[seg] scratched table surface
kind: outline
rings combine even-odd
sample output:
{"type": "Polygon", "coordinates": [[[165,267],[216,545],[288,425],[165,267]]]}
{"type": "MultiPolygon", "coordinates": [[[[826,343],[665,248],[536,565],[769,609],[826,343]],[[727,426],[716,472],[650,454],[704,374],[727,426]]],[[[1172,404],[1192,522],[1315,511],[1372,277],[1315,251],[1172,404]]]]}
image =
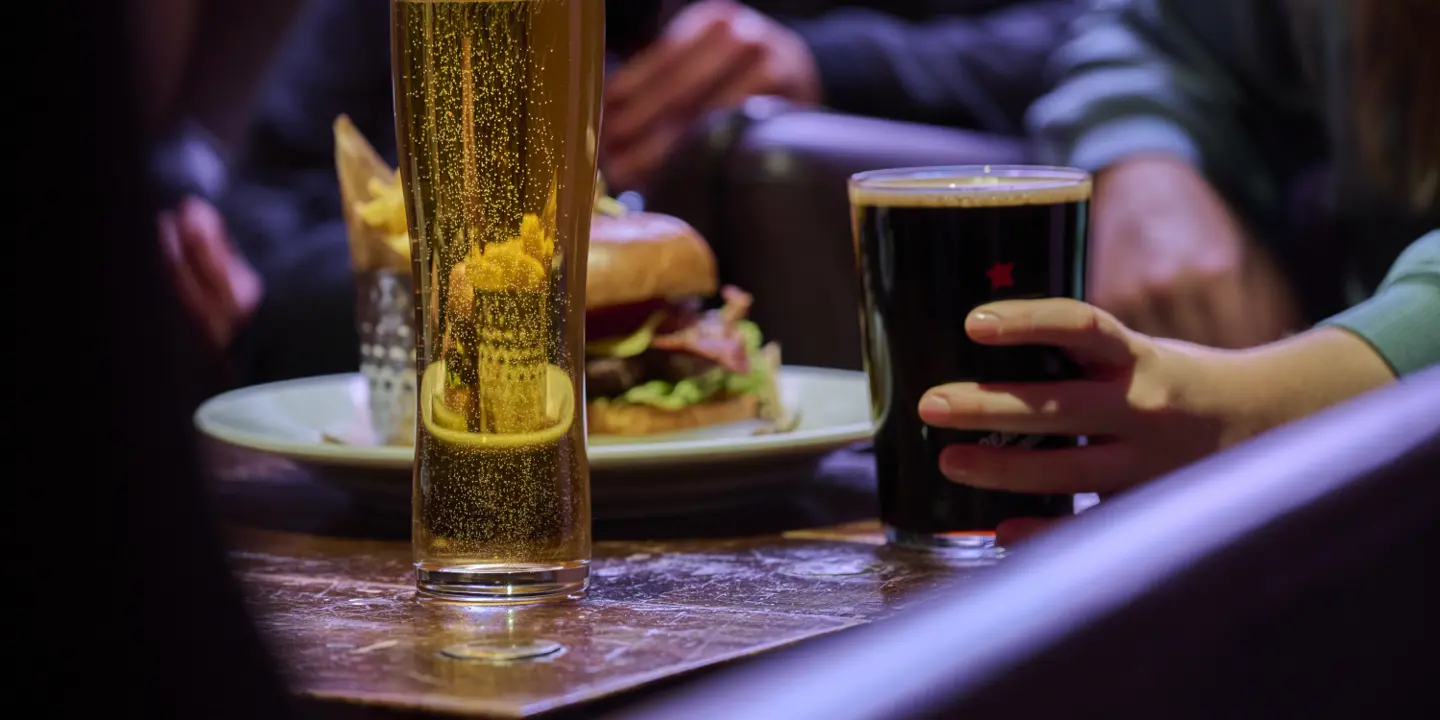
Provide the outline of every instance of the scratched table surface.
{"type": "Polygon", "coordinates": [[[548,605],[478,608],[421,602],[415,598],[406,518],[385,517],[349,506],[345,497],[272,460],[212,447],[211,456],[222,511],[232,530],[233,562],[258,619],[297,694],[309,701],[357,711],[378,708],[414,714],[509,718],[575,711],[707,668],[883,618],[983,569],[952,564],[883,546],[876,528],[867,457],[843,452],[827,465],[834,482],[803,486],[801,498],[767,497],[756,506],[706,518],[677,518],[656,523],[597,524],[591,590],[583,601],[548,605]],[[544,647],[547,655],[506,661],[453,658],[457,646],[544,647]]]}

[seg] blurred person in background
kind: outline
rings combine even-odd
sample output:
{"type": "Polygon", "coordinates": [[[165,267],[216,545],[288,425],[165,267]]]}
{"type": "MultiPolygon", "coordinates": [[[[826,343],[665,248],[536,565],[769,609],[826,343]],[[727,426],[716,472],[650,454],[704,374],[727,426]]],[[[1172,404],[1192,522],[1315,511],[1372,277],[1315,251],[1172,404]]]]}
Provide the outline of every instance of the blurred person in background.
{"type": "Polygon", "coordinates": [[[1046,88],[1049,55],[1065,39],[1069,24],[1088,6],[1083,0],[926,0],[922,2],[839,2],[698,0],[687,5],[660,32],[658,38],[618,68],[606,86],[600,165],[608,181],[618,189],[641,190],[690,128],[707,113],[736,107],[752,96],[767,95],[850,114],[955,127],[1007,138],[1024,136],[1024,111],[1046,88]]]}
{"type": "MultiPolygon", "coordinates": [[[[156,222],[168,276],[210,347],[228,345],[237,331],[236,319],[254,313],[264,291],[261,278],[226,238],[223,220],[214,205],[229,189],[229,166],[240,150],[251,123],[254,100],[270,61],[305,0],[254,0],[246,2],[191,0],[136,0],[142,21],[136,27],[137,51],[146,71],[138,75],[144,92],[152,100],[145,105],[146,122],[154,136],[148,156],[148,168],[162,203],[156,222]]],[[[198,378],[195,393],[202,397],[223,382],[224,369],[213,363],[214,355],[201,347],[192,356],[198,378]]]]}
{"type": "MultiPolygon", "coordinates": [[[[1042,92],[1044,61],[1083,4],[1077,0],[932,0],[885,12],[820,0],[757,0],[757,5],[790,14],[794,29],[743,5],[705,0],[686,5],[668,0],[610,2],[607,36],[613,50],[601,144],[602,170],[613,187],[612,171],[636,186],[679,137],[675,131],[704,113],[756,93],[773,93],[830,105],[845,111],[968,127],[1013,138],[1021,135],[1024,108],[1042,92]],[[804,90],[787,79],[797,67],[817,70],[804,90]]],[[[354,286],[336,176],[332,122],[345,112],[388,162],[396,161],[389,53],[389,0],[312,0],[274,66],[228,190],[217,204],[193,201],[184,206],[166,241],[181,261],[175,279],[191,312],[215,348],[232,359],[233,383],[246,384],[354,370],[358,366],[354,286]]]]}
{"type": "Polygon", "coordinates": [[[1279,0],[1137,0],[1109,4],[1059,55],[1068,77],[1032,110],[1032,119],[1053,160],[1098,171],[1094,205],[1095,278],[1091,296],[1103,309],[1070,300],[1020,301],[979,308],[966,323],[971,338],[986,344],[1049,344],[1066,348],[1088,371],[1076,382],[1019,386],[954,385],[933,389],[917,410],[928,424],[943,427],[1089,436],[1084,448],[1034,452],[955,446],[943,453],[941,467],[955,481],[984,488],[1069,493],[1122,491],[1255,435],[1440,363],[1440,58],[1440,4],[1424,0],[1330,0],[1296,3],[1279,0]],[[1324,180],[1307,211],[1328,239],[1308,243],[1285,190],[1319,167],[1324,180]],[[1317,326],[1276,342],[1281,333],[1309,325],[1298,309],[1334,313],[1317,326]],[[1211,345],[1256,348],[1227,350],[1153,337],[1177,337],[1211,345]],[[1290,279],[1306,289],[1290,299],[1290,279]]]}
{"type": "MultiPolygon", "coordinates": [[[[160,225],[175,284],[190,315],[213,349],[228,361],[226,384],[244,384],[354,370],[358,364],[358,338],[354,324],[355,291],[335,169],[333,123],[338,114],[348,114],[361,132],[392,166],[396,159],[389,35],[389,0],[309,0],[266,76],[235,154],[226,158],[223,192],[192,192],[160,225]]],[[[607,32],[621,49],[642,45],[668,0],[613,0],[607,32]]]]}
{"type": "Polygon", "coordinates": [[[38,83],[16,115],[22,126],[11,163],[25,171],[12,228],[17,238],[46,238],[45,253],[12,266],[11,287],[26,290],[9,329],[21,346],[38,350],[29,367],[66,367],[63,382],[14,382],[11,403],[26,413],[11,435],[16,446],[43,450],[24,454],[26,483],[6,532],[20,543],[27,570],[14,593],[38,650],[21,668],[38,677],[12,683],[46,714],[65,715],[69,704],[103,703],[101,711],[150,717],[241,718],[290,716],[286,690],[248,619],[213,519],[198,462],[187,397],[195,368],[178,348],[196,340],[166,274],[155,219],[181,196],[156,164],[180,117],[206,107],[244,104],[242,75],[219,71],[263,60],[270,33],[284,28],[286,7],[252,0],[137,0],[95,4],[43,3],[32,7],[43,19],[24,18],[24,39],[29,47],[47,48],[42,66],[14,73],[17,81],[38,83]],[[93,676],[101,692],[73,691],[93,676]],[[108,650],[124,657],[119,663],[96,659],[108,650]],[[225,83],[205,90],[203,103],[196,83],[225,83]]]}
{"type": "Polygon", "coordinates": [[[1429,0],[1214,1],[1137,0],[1107,3],[1078,24],[1075,37],[1056,54],[1064,82],[1034,107],[1029,118],[1047,161],[1098,171],[1094,200],[1091,299],[1141,332],[1222,347],[1246,347],[1278,339],[1370,297],[1401,250],[1440,221],[1436,171],[1440,142],[1440,85],[1433,79],[1440,70],[1440,4],[1429,0]]]}

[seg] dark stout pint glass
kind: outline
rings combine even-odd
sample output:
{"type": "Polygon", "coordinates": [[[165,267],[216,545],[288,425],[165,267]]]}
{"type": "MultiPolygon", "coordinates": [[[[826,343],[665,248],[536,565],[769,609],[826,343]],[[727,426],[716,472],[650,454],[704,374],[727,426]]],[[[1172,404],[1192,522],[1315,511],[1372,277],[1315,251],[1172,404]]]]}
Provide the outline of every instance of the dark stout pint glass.
{"type": "Polygon", "coordinates": [[[1077,445],[1079,438],[945,430],[926,426],[918,417],[918,403],[928,388],[952,382],[1040,382],[1076,378],[1079,369],[1056,347],[987,347],[971,341],[964,331],[965,317],[979,305],[1001,300],[1083,296],[1091,178],[1081,170],[1025,166],[978,166],[886,170],[858,174],[850,182],[857,270],[862,296],[860,315],[876,430],[875,445],[882,520],[891,544],[986,559],[998,556],[993,530],[1004,520],[1023,517],[1057,517],[1073,513],[1073,496],[1030,495],[972,489],[949,481],[939,470],[939,453],[950,444],[974,444],[1028,448],[1038,452],[1077,445]]]}

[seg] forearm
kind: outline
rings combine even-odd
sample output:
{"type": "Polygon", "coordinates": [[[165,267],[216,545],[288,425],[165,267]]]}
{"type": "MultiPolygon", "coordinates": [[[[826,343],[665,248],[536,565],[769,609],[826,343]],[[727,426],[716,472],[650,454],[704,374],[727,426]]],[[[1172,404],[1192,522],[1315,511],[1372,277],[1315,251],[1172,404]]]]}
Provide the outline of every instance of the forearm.
{"type": "Polygon", "coordinates": [[[1416,241],[1397,259],[1385,281],[1373,298],[1301,335],[1255,349],[1217,356],[1208,366],[1216,373],[1204,384],[1214,388],[1212,413],[1231,420],[1238,440],[1276,427],[1440,363],[1440,229],[1416,241]]]}
{"type": "Polygon", "coordinates": [[[277,58],[276,67],[282,69],[265,88],[242,155],[235,164],[233,183],[220,205],[230,223],[232,237],[249,260],[269,279],[275,261],[322,223],[340,220],[341,208],[336,166],[334,124],[338,115],[344,113],[393,167],[396,146],[389,66],[389,6],[387,0],[310,0],[277,58]]]}
{"type": "Polygon", "coordinates": [[[180,111],[193,117],[215,136],[226,152],[241,142],[249,120],[249,112],[256,90],[270,65],[271,57],[279,47],[297,12],[304,3],[300,0],[212,0],[203,4],[184,83],[180,111]]]}
{"type": "Polygon", "coordinates": [[[1230,353],[1217,366],[1218,373],[1214,383],[1218,395],[1228,405],[1225,414],[1234,419],[1229,441],[1236,442],[1263,433],[1394,382],[1397,377],[1382,356],[1367,342],[1356,334],[1340,328],[1322,327],[1258,349],[1230,353]]]}
{"type": "Polygon", "coordinates": [[[825,104],[840,111],[906,120],[961,126],[983,131],[1019,134],[1023,129],[1024,109],[1045,90],[1047,60],[1085,4],[1062,0],[1018,2],[985,14],[941,16],[918,22],[874,10],[851,9],[831,12],[822,18],[791,23],[813,53],[820,74],[825,104]]]}
{"type": "Polygon", "coordinates": [[[136,38],[135,47],[140,72],[136,73],[141,84],[139,90],[142,96],[148,133],[155,137],[164,133],[175,120],[179,110],[188,60],[201,7],[197,0],[133,0],[133,33],[136,38]]]}
{"type": "Polygon", "coordinates": [[[241,142],[248,125],[256,89],[272,55],[302,0],[136,0],[146,12],[139,34],[148,127],[156,143],[150,157],[150,171],[164,203],[173,205],[188,195],[214,200],[223,194],[228,181],[230,155],[241,142]]]}
{"type": "MultiPolygon", "coordinates": [[[[1162,154],[1181,158],[1201,169],[1211,183],[1243,214],[1264,217],[1279,189],[1266,160],[1266,141],[1255,124],[1242,121],[1245,116],[1259,113],[1278,118],[1305,118],[1306,86],[1290,69],[1275,64],[1268,51],[1277,38],[1289,35],[1285,20],[1269,4],[1248,0],[1135,0],[1095,10],[1075,23],[1074,37],[1054,53],[1053,62],[1060,77],[1057,86],[1030,108],[1026,118],[1042,160],[1097,171],[1139,154],[1162,154]]],[[[1290,145],[1308,141],[1290,124],[1290,145]]]]}

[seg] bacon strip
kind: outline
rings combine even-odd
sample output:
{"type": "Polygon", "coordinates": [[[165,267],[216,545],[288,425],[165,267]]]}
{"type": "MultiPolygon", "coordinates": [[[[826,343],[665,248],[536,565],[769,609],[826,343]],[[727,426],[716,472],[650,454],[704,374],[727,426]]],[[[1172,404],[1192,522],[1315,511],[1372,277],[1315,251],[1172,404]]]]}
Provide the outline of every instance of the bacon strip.
{"type": "Polygon", "coordinates": [[[743,335],[738,330],[737,323],[745,318],[753,300],[752,296],[732,286],[727,286],[721,290],[724,304],[721,308],[707,312],[696,322],[682,329],[655,337],[651,345],[654,349],[688,353],[708,359],[734,373],[747,373],[750,369],[750,362],[745,348],[743,335]]]}
{"type": "Polygon", "coordinates": [[[745,319],[753,303],[753,296],[735,286],[725,285],[721,290],[723,305],[719,310],[728,326],[733,326],[740,321],[745,319]]]}

